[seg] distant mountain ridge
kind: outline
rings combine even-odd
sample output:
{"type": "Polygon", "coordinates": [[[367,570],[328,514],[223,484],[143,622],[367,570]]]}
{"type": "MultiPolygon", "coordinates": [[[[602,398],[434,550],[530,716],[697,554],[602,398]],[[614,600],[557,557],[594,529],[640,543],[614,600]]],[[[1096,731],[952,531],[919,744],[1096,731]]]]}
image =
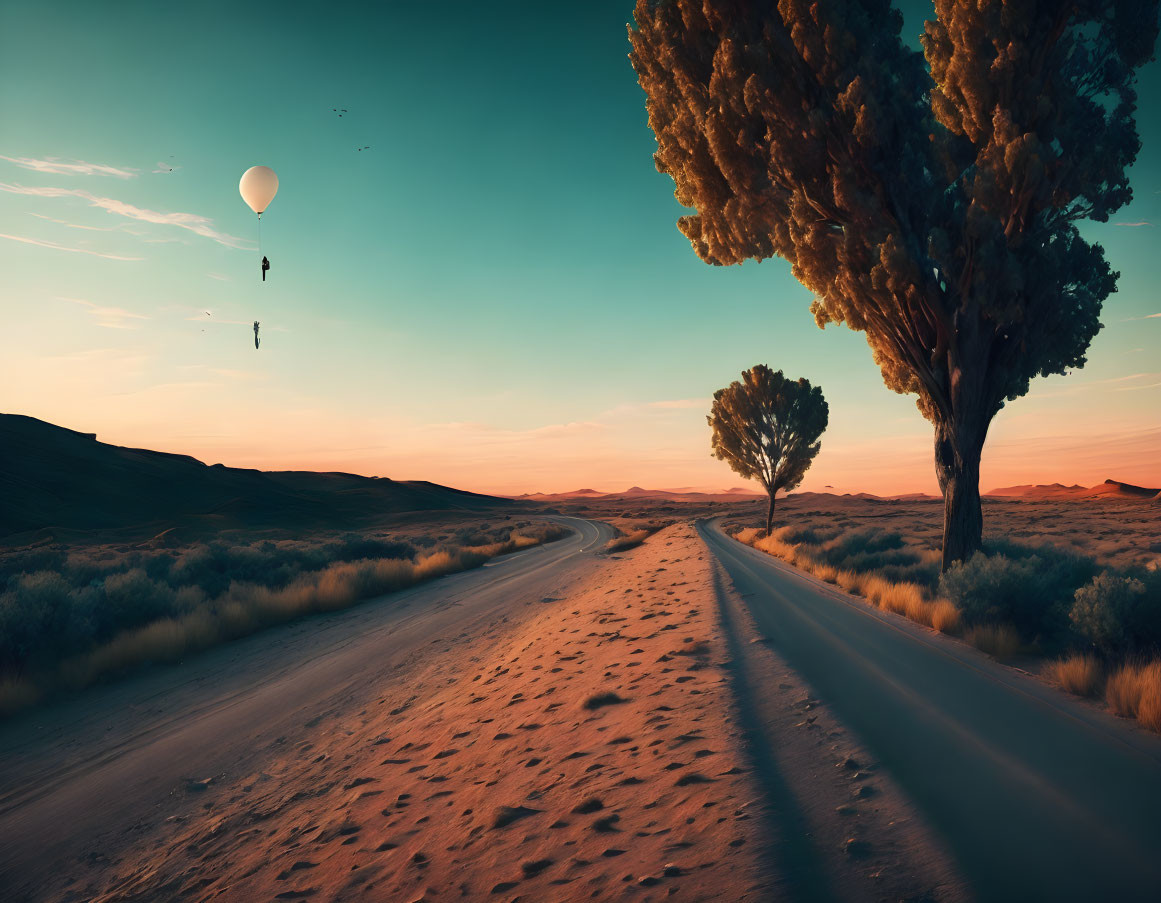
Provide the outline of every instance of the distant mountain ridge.
{"type": "MultiPolygon", "coordinates": [[[[739,488],[717,491],[686,489],[650,489],[634,486],[621,492],[601,492],[589,488],[559,493],[534,493],[514,496],[515,499],[537,502],[643,500],[702,502],[721,501],[749,501],[767,498],[765,493],[739,488]]],[[[1151,500],[1161,505],[1161,490],[1139,486],[1110,479],[1094,487],[1068,486],[1061,484],[1012,486],[983,493],[984,497],[1032,500],[1151,500]]],[[[875,501],[915,501],[938,500],[939,496],[919,492],[883,496],[866,492],[850,493],[803,491],[791,493],[787,498],[800,500],[819,499],[857,499],[875,501]]]]}
{"type": "Polygon", "coordinates": [[[590,489],[583,489],[560,493],[535,493],[513,496],[515,500],[541,502],[552,502],[586,500],[596,501],[603,500],[644,500],[653,499],[658,500],[695,502],[745,500],[765,498],[765,493],[756,493],[741,488],[712,492],[684,489],[664,489],[650,490],[637,486],[621,492],[600,492],[590,489]]]}
{"type": "Polygon", "coordinates": [[[1046,485],[1020,485],[991,490],[983,495],[988,497],[1005,498],[1016,498],[1028,500],[1079,500],[1102,499],[1141,500],[1155,499],[1161,493],[1160,489],[1143,487],[1107,478],[1103,483],[1090,487],[1078,485],[1068,486],[1058,483],[1046,485]]]}
{"type": "Polygon", "coordinates": [[[0,538],[44,529],[87,532],[114,531],[155,534],[176,527],[204,532],[230,528],[340,528],[372,523],[390,514],[428,510],[475,509],[511,504],[510,500],[475,494],[423,481],[404,482],[337,472],[265,471],[208,465],[188,455],[129,448],[99,442],[94,434],[75,431],[22,415],[0,414],[0,538]]]}

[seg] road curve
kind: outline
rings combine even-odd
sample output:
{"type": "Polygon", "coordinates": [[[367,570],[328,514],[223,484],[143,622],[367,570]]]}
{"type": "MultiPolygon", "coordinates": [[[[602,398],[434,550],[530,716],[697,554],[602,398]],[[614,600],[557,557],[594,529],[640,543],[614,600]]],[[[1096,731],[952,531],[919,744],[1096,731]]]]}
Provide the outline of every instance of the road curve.
{"type": "Polygon", "coordinates": [[[992,901],[1161,900],[1161,739],[1072,700],[1016,670],[1000,666],[972,648],[882,612],[725,535],[716,521],[701,521],[697,529],[748,606],[765,637],[892,774],[948,846],[978,899],[992,901]]]}
{"type": "Polygon", "coordinates": [[[403,679],[431,644],[520,612],[527,602],[550,594],[597,566],[595,554],[614,534],[609,525],[577,518],[553,517],[576,531],[562,540],[495,559],[482,568],[450,576],[347,609],[278,627],[119,683],[91,689],[71,699],[0,724],[0,899],[40,899],[37,889],[64,864],[85,857],[112,858],[143,827],[167,815],[188,780],[256,772],[271,748],[296,741],[325,713],[357,712],[384,682],[403,679]]]}

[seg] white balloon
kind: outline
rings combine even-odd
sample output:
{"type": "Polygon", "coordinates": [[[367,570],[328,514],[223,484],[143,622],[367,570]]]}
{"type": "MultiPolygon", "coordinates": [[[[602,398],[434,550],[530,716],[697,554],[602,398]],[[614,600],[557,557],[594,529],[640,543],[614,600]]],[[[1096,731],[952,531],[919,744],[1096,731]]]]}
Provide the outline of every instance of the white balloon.
{"type": "Polygon", "coordinates": [[[239,183],[239,190],[242,198],[249,207],[260,216],[265,211],[276,195],[279,183],[277,175],[269,167],[260,165],[249,168],[242,176],[239,183]]]}

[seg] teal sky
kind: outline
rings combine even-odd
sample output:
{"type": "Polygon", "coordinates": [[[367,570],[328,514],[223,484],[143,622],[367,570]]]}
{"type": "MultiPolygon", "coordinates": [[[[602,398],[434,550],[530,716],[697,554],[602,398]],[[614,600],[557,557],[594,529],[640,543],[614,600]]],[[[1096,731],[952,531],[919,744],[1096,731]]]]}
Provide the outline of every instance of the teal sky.
{"type": "MultiPolygon", "coordinates": [[[[726,466],[709,458],[705,414],[711,392],[759,361],[821,384],[831,406],[831,427],[807,486],[887,492],[934,489],[929,430],[909,399],[885,390],[862,336],[840,328],[818,331],[807,310],[810,298],[781,260],[721,269],[701,264],[677,229],[672,182],[654,171],[643,97],[627,59],[631,2],[570,4],[160,4],[8,0],[0,11],[0,309],[0,410],[30,414],[125,444],[145,445],[245,466],[344,469],[507,492],[649,485],[737,486],[726,466]],[[259,162],[277,170],[281,190],[263,220],[263,249],[273,265],[266,285],[259,280],[255,220],[236,192],[240,173],[259,162]],[[249,323],[262,321],[263,348],[254,351],[249,323]]],[[[1084,372],[1035,382],[1033,394],[1000,414],[985,454],[985,484],[1122,479],[1161,485],[1161,330],[1156,223],[1161,222],[1161,116],[1161,72],[1155,62],[1143,73],[1140,122],[1144,148],[1133,174],[1136,200],[1109,224],[1087,227],[1123,274],[1084,372]]],[[[929,4],[909,3],[908,31],[917,34],[929,4]]]]}

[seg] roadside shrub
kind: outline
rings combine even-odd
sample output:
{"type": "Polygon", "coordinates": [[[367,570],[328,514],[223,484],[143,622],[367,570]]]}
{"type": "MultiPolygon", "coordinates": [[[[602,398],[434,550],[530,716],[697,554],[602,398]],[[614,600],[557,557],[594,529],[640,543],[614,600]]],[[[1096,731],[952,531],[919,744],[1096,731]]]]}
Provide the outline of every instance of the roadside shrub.
{"type": "Polygon", "coordinates": [[[1068,627],[1068,612],[1077,589],[1094,576],[1096,568],[1092,560],[1051,547],[1033,550],[1005,543],[1001,552],[993,554],[978,552],[965,562],[957,563],[939,578],[939,592],[956,606],[967,624],[978,625],[1006,623],[1014,627],[1024,639],[1061,636],[1068,627]]]}
{"type": "Polygon", "coordinates": [[[793,544],[805,543],[811,545],[820,545],[834,539],[839,535],[839,531],[831,530],[821,530],[812,527],[789,525],[774,530],[773,535],[780,541],[793,544]]]}
{"type": "Polygon", "coordinates": [[[150,579],[143,569],[136,568],[121,574],[114,574],[104,579],[102,588],[104,597],[101,612],[102,627],[106,629],[114,628],[131,629],[171,614],[175,611],[175,593],[172,588],[150,579]]]}
{"type": "Polygon", "coordinates": [[[904,545],[904,539],[899,533],[888,531],[868,529],[861,529],[844,533],[827,543],[826,552],[828,557],[852,558],[857,556],[902,549],[904,545]]]}
{"type": "Polygon", "coordinates": [[[17,576],[9,590],[0,595],[0,668],[5,674],[20,675],[26,668],[78,651],[89,643],[94,633],[94,593],[84,590],[74,591],[60,574],[45,571],[17,576]]]}
{"type": "Polygon", "coordinates": [[[762,530],[755,528],[742,529],[733,534],[735,538],[856,595],[861,595],[878,607],[943,632],[957,632],[960,625],[960,615],[954,604],[944,599],[930,601],[930,591],[936,582],[933,575],[938,573],[938,553],[917,553],[902,548],[903,538],[897,533],[866,530],[854,531],[829,538],[820,546],[805,541],[794,543],[796,539],[820,539],[822,535],[808,529],[783,527],[766,536],[762,530]],[[919,581],[907,579],[917,573],[921,574],[919,581]]]}
{"type": "Polygon", "coordinates": [[[1081,637],[1106,654],[1112,655],[1155,650],[1161,645],[1161,573],[1153,571],[1135,575],[1106,572],[1097,576],[1089,583],[1076,590],[1070,616],[1071,625],[1081,637]]]}

